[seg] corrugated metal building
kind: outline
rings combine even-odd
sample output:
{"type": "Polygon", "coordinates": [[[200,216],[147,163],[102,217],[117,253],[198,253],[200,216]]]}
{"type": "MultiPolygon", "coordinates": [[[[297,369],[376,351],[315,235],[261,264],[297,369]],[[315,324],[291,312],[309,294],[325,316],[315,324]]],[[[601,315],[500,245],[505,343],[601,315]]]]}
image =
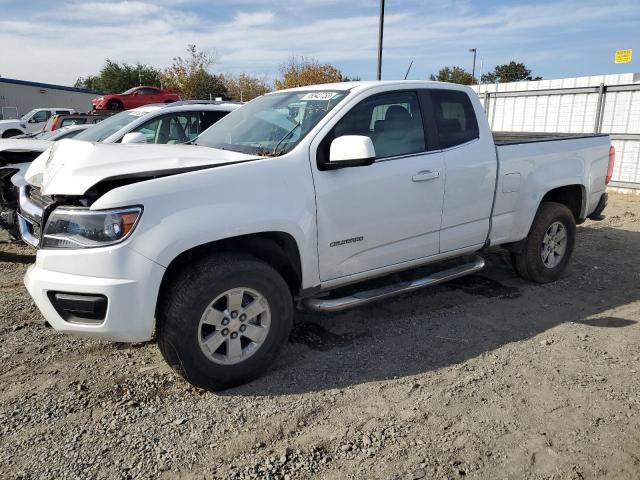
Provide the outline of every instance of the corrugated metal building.
{"type": "Polygon", "coordinates": [[[47,107],[72,108],[80,112],[91,111],[91,100],[102,93],[100,92],[77,88],[43,83],[4,78],[0,78],[0,114],[6,118],[16,118],[21,116],[33,109],[47,107]]]}
{"type": "Polygon", "coordinates": [[[496,131],[567,133],[609,133],[616,150],[616,162],[612,186],[640,191],[640,73],[621,74],[519,82],[473,86],[485,106],[491,128],[496,131]]]}

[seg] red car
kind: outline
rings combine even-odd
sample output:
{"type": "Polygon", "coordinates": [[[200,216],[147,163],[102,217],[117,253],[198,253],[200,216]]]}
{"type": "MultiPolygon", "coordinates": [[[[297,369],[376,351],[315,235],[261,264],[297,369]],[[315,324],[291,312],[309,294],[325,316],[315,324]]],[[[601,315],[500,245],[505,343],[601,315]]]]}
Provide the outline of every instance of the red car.
{"type": "Polygon", "coordinates": [[[110,94],[99,97],[92,100],[92,108],[95,110],[127,110],[154,103],[169,103],[180,100],[180,96],[178,94],[163,90],[156,87],[146,86],[138,86],[130,89],[120,94],[110,94]]]}

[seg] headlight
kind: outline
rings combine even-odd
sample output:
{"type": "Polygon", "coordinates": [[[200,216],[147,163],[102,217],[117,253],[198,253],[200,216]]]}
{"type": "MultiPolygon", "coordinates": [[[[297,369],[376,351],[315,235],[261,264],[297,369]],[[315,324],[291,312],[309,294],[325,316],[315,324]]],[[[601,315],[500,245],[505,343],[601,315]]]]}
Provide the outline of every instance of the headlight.
{"type": "Polygon", "coordinates": [[[112,245],[120,242],[127,238],[135,228],[142,213],[142,207],[133,207],[113,210],[93,211],[81,208],[73,208],[59,207],[52,212],[47,221],[42,240],[42,248],[88,248],[112,245]]]}

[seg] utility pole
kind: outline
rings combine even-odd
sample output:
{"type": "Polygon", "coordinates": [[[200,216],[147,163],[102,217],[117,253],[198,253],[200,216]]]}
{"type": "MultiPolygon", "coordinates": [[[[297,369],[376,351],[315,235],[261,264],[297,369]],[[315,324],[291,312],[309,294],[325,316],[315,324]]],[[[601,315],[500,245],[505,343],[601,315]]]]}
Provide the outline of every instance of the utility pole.
{"type": "Polygon", "coordinates": [[[142,79],[141,72],[140,67],[138,72],[139,74],[139,86],[142,86],[142,79]]]}
{"type": "Polygon", "coordinates": [[[472,84],[475,78],[475,69],[476,61],[477,49],[475,48],[469,49],[470,50],[468,51],[473,53],[473,58],[472,77],[472,84]]]}
{"type": "Polygon", "coordinates": [[[382,62],[383,35],[384,19],[384,14],[385,0],[380,0],[379,28],[378,41],[378,52],[377,75],[377,80],[381,80],[382,62]]]}

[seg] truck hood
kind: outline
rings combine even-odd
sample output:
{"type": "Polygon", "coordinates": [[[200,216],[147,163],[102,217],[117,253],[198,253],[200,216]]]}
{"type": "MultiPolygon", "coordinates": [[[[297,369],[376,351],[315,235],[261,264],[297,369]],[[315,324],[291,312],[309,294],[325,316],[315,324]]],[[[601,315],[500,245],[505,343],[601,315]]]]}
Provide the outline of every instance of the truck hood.
{"type": "Polygon", "coordinates": [[[211,167],[252,160],[260,157],[229,151],[191,145],[153,145],[93,143],[63,138],[33,161],[25,176],[29,184],[39,187],[44,195],[83,195],[92,187],[103,181],[131,178],[146,178],[176,174],[211,167]]]}
{"type": "Polygon", "coordinates": [[[37,154],[46,150],[53,142],[45,140],[29,139],[0,139],[0,167],[13,164],[31,161],[37,154]]]}
{"type": "Polygon", "coordinates": [[[22,139],[9,139],[0,139],[0,152],[7,151],[23,152],[34,151],[44,152],[53,142],[48,140],[41,140],[24,138],[22,139]]]}
{"type": "Polygon", "coordinates": [[[8,127],[21,126],[22,122],[18,119],[9,119],[5,120],[0,120],[0,128],[5,129],[8,127]]]}

